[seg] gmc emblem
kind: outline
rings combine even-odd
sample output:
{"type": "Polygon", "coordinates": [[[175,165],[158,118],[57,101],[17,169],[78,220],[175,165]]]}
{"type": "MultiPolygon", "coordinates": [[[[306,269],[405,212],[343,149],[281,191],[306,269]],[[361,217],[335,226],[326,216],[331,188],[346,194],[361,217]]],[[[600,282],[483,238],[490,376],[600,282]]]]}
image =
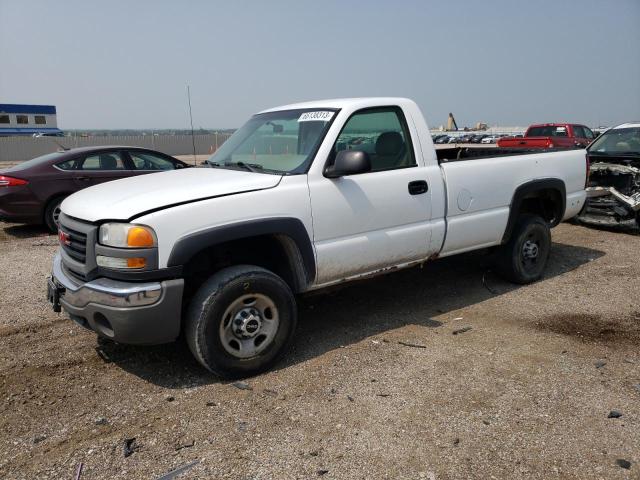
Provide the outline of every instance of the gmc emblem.
{"type": "Polygon", "coordinates": [[[71,244],[71,239],[70,235],[65,232],[59,229],[58,234],[59,242],[63,245],[70,246],[71,244]]]}

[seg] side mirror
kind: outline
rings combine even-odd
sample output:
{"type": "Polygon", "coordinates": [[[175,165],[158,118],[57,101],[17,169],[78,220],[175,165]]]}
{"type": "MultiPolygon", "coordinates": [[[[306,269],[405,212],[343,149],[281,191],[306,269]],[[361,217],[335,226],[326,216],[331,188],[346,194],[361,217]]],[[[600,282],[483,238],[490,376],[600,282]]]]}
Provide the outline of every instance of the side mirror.
{"type": "Polygon", "coordinates": [[[330,178],[335,178],[350,175],[366,173],[371,171],[371,164],[369,156],[366,152],[355,150],[342,150],[337,153],[334,164],[325,170],[325,177],[330,178]]]}
{"type": "Polygon", "coordinates": [[[185,168],[185,165],[184,165],[180,163],[176,163],[175,165],[175,169],[180,169],[185,168]]]}

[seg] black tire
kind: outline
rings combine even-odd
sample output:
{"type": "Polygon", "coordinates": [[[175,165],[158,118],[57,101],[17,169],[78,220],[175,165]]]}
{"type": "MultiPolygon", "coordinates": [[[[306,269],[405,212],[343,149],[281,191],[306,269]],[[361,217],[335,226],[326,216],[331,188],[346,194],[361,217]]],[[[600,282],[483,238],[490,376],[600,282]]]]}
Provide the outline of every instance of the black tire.
{"type": "Polygon", "coordinates": [[[527,214],[520,217],[517,222],[511,237],[507,244],[501,246],[497,253],[496,266],[498,273],[511,282],[522,284],[532,283],[541,278],[547,263],[551,245],[551,237],[549,224],[541,217],[527,214]]]}
{"type": "MultiPolygon", "coordinates": [[[[240,265],[223,269],[212,276],[199,288],[189,304],[185,324],[185,335],[189,348],[197,360],[210,371],[224,378],[237,378],[251,376],[269,369],[282,355],[290,345],[294,334],[297,321],[297,311],[295,299],[288,285],[279,277],[273,273],[260,267],[248,265],[240,265]],[[256,330],[249,332],[249,323],[237,328],[237,322],[244,322],[240,315],[245,314],[247,309],[252,309],[251,297],[255,295],[262,302],[272,302],[273,309],[269,307],[254,318],[259,322],[256,330]],[[245,358],[238,358],[253,349],[260,350],[256,354],[245,358]],[[268,335],[261,336],[268,323],[271,327],[268,335]],[[242,308],[235,313],[233,310],[239,301],[242,308]],[[256,336],[244,339],[243,334],[256,336]],[[239,328],[245,329],[241,336],[239,328]]],[[[257,300],[252,305],[257,306],[257,300]]]]}
{"type": "Polygon", "coordinates": [[[57,233],[58,227],[57,219],[60,212],[60,205],[64,199],[64,197],[58,197],[51,200],[47,205],[45,209],[44,216],[44,222],[47,228],[53,233],[57,233]]]}

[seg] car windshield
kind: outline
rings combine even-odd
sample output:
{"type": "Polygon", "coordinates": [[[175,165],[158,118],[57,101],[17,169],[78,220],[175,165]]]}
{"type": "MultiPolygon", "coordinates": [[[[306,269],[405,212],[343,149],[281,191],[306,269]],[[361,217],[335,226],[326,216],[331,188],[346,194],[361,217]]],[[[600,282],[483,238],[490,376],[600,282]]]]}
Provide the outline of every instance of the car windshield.
{"type": "Polygon", "coordinates": [[[17,171],[22,171],[38,165],[45,164],[60,157],[64,156],[65,152],[53,152],[55,153],[46,154],[21,163],[10,168],[8,171],[16,172],[17,171]]]}
{"type": "Polygon", "coordinates": [[[336,112],[334,109],[297,109],[272,112],[255,115],[229,138],[206,162],[213,167],[237,168],[266,173],[287,174],[305,173],[336,112]]]}
{"type": "Polygon", "coordinates": [[[618,154],[640,155],[640,127],[629,127],[627,128],[614,128],[608,130],[595,140],[589,148],[589,153],[609,155],[610,154],[618,154]]]}

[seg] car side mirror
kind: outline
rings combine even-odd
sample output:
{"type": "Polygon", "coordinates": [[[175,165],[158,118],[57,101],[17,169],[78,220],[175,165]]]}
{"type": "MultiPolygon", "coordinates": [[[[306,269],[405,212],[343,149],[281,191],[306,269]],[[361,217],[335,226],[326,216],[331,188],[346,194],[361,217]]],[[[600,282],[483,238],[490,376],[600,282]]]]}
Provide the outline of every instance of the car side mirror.
{"type": "Polygon", "coordinates": [[[184,165],[180,163],[176,163],[175,165],[175,169],[181,169],[185,167],[184,165]]]}
{"type": "Polygon", "coordinates": [[[325,177],[330,178],[338,178],[343,176],[366,173],[371,171],[371,162],[369,156],[366,152],[357,150],[342,150],[337,153],[334,163],[325,170],[325,177]]]}

